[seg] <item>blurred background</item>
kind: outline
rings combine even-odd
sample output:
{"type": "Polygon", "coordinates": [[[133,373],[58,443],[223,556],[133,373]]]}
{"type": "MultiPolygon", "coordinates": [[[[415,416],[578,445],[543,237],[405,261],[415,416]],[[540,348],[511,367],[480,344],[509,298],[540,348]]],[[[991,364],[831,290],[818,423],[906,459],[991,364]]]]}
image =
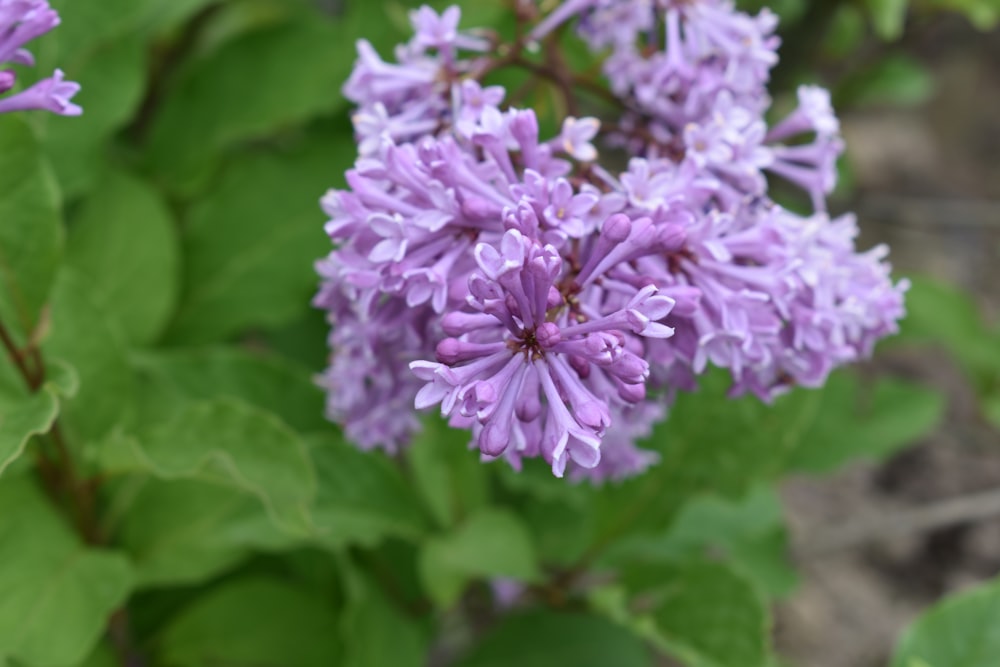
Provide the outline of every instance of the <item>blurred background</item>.
{"type": "Polygon", "coordinates": [[[833,210],[854,210],[860,219],[864,247],[887,242],[895,272],[915,280],[903,336],[882,346],[870,370],[911,378],[939,389],[946,398],[945,416],[933,433],[882,462],[853,464],[827,477],[788,479],[781,491],[801,578],[799,589],[779,605],[776,632],[779,649],[795,664],[823,667],[883,666],[899,633],[922,610],[940,598],[993,577],[1000,571],[1000,442],[988,348],[1000,349],[1000,339],[987,333],[1000,311],[1000,31],[952,13],[913,8],[894,39],[872,22],[868,36],[852,48],[819,58],[826,82],[839,92],[849,182],[833,210]],[[919,339],[933,343],[914,346],[906,344],[919,339]]]}

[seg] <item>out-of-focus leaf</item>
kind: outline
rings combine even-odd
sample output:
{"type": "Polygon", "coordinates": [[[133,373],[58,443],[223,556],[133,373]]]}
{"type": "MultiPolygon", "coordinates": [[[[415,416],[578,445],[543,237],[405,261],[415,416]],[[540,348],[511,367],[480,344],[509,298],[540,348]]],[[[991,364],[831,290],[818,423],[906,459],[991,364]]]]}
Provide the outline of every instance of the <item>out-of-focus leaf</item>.
{"type": "Polygon", "coordinates": [[[54,180],[44,160],[38,143],[25,123],[14,114],[1,114],[0,119],[0,200],[0,318],[18,344],[24,344],[34,331],[55,278],[62,252],[63,234],[60,218],[60,199],[54,180]]]}
{"type": "Polygon", "coordinates": [[[194,350],[158,351],[133,356],[132,361],[137,374],[137,387],[142,396],[139,416],[148,420],[169,416],[187,402],[227,396],[240,399],[277,415],[290,426],[300,431],[322,430],[331,427],[323,416],[323,394],[313,382],[308,371],[283,358],[259,355],[242,349],[220,346],[194,350]]]}
{"type": "Polygon", "coordinates": [[[329,252],[331,244],[323,231],[323,216],[318,202],[324,191],[342,181],[344,170],[353,162],[355,151],[351,133],[343,128],[334,131],[308,134],[304,145],[286,154],[259,154],[233,163],[216,189],[195,207],[184,233],[184,288],[179,310],[169,334],[176,342],[205,343],[223,339],[249,327],[274,328],[295,320],[307,306],[319,283],[313,267],[315,261],[329,252]]]}
{"type": "Polygon", "coordinates": [[[812,422],[798,435],[796,444],[789,456],[787,466],[792,470],[815,472],[829,471],[854,458],[874,459],[886,456],[927,434],[939,423],[944,413],[945,401],[939,392],[913,384],[886,378],[864,387],[855,376],[847,372],[832,375],[823,389],[798,395],[786,403],[784,413],[790,418],[796,413],[812,416],[812,422]]]}
{"type": "Polygon", "coordinates": [[[623,628],[599,617],[584,614],[536,611],[506,617],[459,663],[459,667],[552,667],[556,665],[571,665],[575,667],[649,667],[652,663],[649,653],[641,640],[623,628]]]}
{"type": "Polygon", "coordinates": [[[95,439],[105,435],[114,425],[127,418],[132,409],[133,392],[132,375],[125,356],[125,348],[120,332],[107,315],[97,304],[86,278],[66,266],[60,271],[53,293],[51,312],[51,336],[42,348],[46,357],[64,359],[78,371],[80,387],[75,397],[67,402],[63,410],[67,424],[80,440],[95,439]]]}
{"type": "Polygon", "coordinates": [[[636,565],[622,571],[622,583],[631,597],[642,627],[646,627],[654,641],[686,663],[698,667],[762,667],[767,664],[770,623],[766,607],[752,586],[740,576],[721,564],[701,561],[692,561],[675,564],[636,565]]]}
{"type": "Polygon", "coordinates": [[[676,561],[700,557],[709,557],[720,559],[751,581],[762,591],[774,597],[788,594],[796,583],[796,577],[786,555],[787,537],[779,501],[769,487],[760,486],[736,502],[712,496],[699,497],[685,506],[669,529],[661,535],[621,541],[608,552],[607,560],[612,563],[636,559],[648,561],[676,561]]]}
{"type": "Polygon", "coordinates": [[[164,328],[175,304],[179,285],[179,243],[170,211],[155,191],[140,180],[123,172],[116,172],[109,175],[85,202],[78,216],[74,219],[68,244],[67,263],[88,279],[94,301],[117,325],[131,342],[141,344],[152,343],[164,328]]]}
{"type": "Polygon", "coordinates": [[[124,601],[131,583],[131,571],[127,559],[115,552],[85,547],[29,479],[25,476],[0,480],[0,564],[0,657],[34,665],[47,665],[53,667],[74,667],[80,664],[97,642],[105,627],[107,617],[124,601]]]}
{"type": "Polygon", "coordinates": [[[861,10],[856,5],[845,4],[838,7],[831,24],[823,46],[825,55],[830,58],[844,58],[856,50],[865,36],[866,30],[865,20],[861,10]]]}
{"type": "Polygon", "coordinates": [[[898,646],[892,663],[893,667],[911,667],[926,665],[936,667],[994,667],[1000,654],[1000,581],[995,581],[964,593],[953,596],[934,606],[920,617],[906,632],[898,646]]]}
{"type": "Polygon", "coordinates": [[[121,435],[108,439],[101,453],[101,465],[108,472],[146,471],[164,479],[199,479],[236,487],[256,495],[280,525],[290,530],[303,531],[309,526],[308,509],[315,495],[315,474],[302,441],[283,423],[272,414],[233,399],[219,398],[189,404],[164,423],[153,427],[138,438],[121,435]]]}
{"type": "Polygon", "coordinates": [[[274,579],[256,578],[231,581],[212,590],[183,609],[166,627],[156,643],[157,664],[173,667],[203,667],[207,665],[252,665],[256,667],[328,667],[338,664],[342,650],[337,628],[338,616],[320,597],[274,579]]]}
{"type": "Polygon", "coordinates": [[[444,608],[456,601],[469,580],[476,577],[504,577],[529,581],[539,576],[534,549],[528,532],[515,515],[500,510],[484,509],[472,515],[450,533],[430,539],[424,543],[419,566],[422,578],[431,597],[444,608]]]}
{"type": "Polygon", "coordinates": [[[935,9],[946,9],[961,12],[979,29],[984,31],[994,29],[1000,19],[1000,4],[995,0],[923,0],[918,4],[935,9]]]}
{"type": "Polygon", "coordinates": [[[318,481],[318,492],[312,515],[319,539],[324,543],[333,546],[355,543],[372,545],[388,535],[414,539],[427,529],[427,517],[421,510],[419,500],[396,469],[380,452],[363,452],[335,437],[322,436],[311,439],[310,454],[316,469],[318,481]]]}
{"type": "Polygon", "coordinates": [[[927,100],[933,92],[933,78],[925,67],[909,56],[902,54],[892,54],[875,62],[871,66],[845,78],[834,92],[836,106],[857,106],[882,104],[901,105],[918,105],[927,100]]]}
{"type": "MultiPolygon", "coordinates": [[[[143,92],[147,67],[147,45],[136,34],[110,42],[85,56],[59,62],[68,79],[81,83],[81,90],[73,99],[85,109],[83,116],[70,119],[54,116],[45,118],[44,146],[67,200],[83,194],[103,176],[110,164],[109,153],[106,146],[114,132],[123,126],[136,110],[143,92]]],[[[95,4],[90,1],[76,4],[95,4]]]]}
{"type": "Polygon", "coordinates": [[[406,453],[412,472],[415,485],[432,515],[441,526],[450,526],[484,505],[487,499],[487,475],[477,451],[469,451],[468,444],[470,436],[468,431],[451,429],[439,418],[424,419],[424,430],[416,437],[406,453]]]}
{"type": "Polygon", "coordinates": [[[756,482],[769,479],[779,472],[783,461],[796,443],[796,429],[802,428],[796,416],[789,417],[751,397],[730,400],[724,396],[729,380],[718,372],[705,377],[699,392],[679,396],[668,420],[659,424],[648,442],[639,444],[660,451],[661,461],[642,476],[618,485],[607,485],[594,494],[593,511],[597,521],[597,544],[606,544],[621,533],[638,531],[659,533],[668,526],[680,508],[696,494],[713,492],[732,497],[740,497],[756,482]]]}
{"type": "Polygon", "coordinates": [[[912,286],[907,295],[907,317],[903,320],[900,336],[890,342],[900,343],[941,344],[959,362],[978,390],[984,392],[993,387],[1000,387],[1000,334],[988,328],[978,307],[970,295],[954,286],[927,278],[915,277],[911,279],[912,286]]]}
{"type": "Polygon", "coordinates": [[[105,643],[101,643],[95,649],[84,661],[80,667],[119,667],[119,658],[109,646],[105,643]]]}
{"type": "Polygon", "coordinates": [[[394,667],[424,667],[427,659],[427,639],[417,623],[392,605],[371,581],[359,576],[356,590],[345,611],[343,630],[345,650],[345,667],[381,667],[387,665],[394,667]],[[386,637],[392,637],[391,641],[386,641],[386,637]]]}
{"type": "Polygon", "coordinates": [[[117,540],[130,554],[135,563],[137,586],[157,586],[199,583],[228,568],[254,550],[271,551],[291,547],[298,539],[277,529],[258,500],[246,492],[198,481],[130,478],[118,485],[116,500],[125,506],[117,540]]]}
{"type": "MultiPolygon", "coordinates": [[[[153,125],[148,150],[151,167],[173,190],[189,194],[204,183],[222,152],[238,142],[259,137],[335,110],[344,104],[339,91],[352,66],[353,39],[347,34],[347,22],[335,21],[317,13],[311,16],[297,16],[285,22],[237,37],[191,67],[166,100],[153,125]]],[[[280,198],[287,205],[293,197],[280,198]]]]}
{"type": "Polygon", "coordinates": [[[909,4],[909,0],[865,0],[869,10],[875,30],[880,37],[885,40],[894,40],[901,36],[909,4]]]}

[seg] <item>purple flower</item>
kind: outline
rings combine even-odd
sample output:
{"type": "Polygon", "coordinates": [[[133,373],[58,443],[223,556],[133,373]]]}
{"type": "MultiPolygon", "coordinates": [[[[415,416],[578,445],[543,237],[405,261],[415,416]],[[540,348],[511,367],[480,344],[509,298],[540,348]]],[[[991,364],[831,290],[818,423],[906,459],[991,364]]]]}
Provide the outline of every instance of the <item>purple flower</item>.
{"type": "MultiPolygon", "coordinates": [[[[59,24],[59,16],[45,0],[0,0],[0,64],[7,63],[31,66],[35,62],[30,52],[22,48],[28,42],[48,32],[59,24]]],[[[0,113],[27,110],[47,110],[60,115],[71,116],[80,115],[83,109],[69,100],[80,90],[79,84],[64,80],[63,72],[57,69],[51,77],[39,81],[27,89],[0,99],[0,113]]],[[[13,70],[2,70],[0,74],[0,95],[12,89],[16,81],[16,75],[13,70]]]]}
{"type": "Polygon", "coordinates": [[[360,446],[399,450],[420,426],[413,410],[437,406],[453,427],[467,429],[484,459],[503,458],[517,468],[524,457],[542,457],[557,475],[599,483],[638,474],[657,461],[657,454],[636,445],[664,415],[677,391],[693,391],[709,366],[724,368],[733,376],[732,394],[751,392],[766,401],[794,386],[819,386],[835,367],[868,356],[877,340],[896,331],[907,283],[892,283],[883,246],[860,254],[855,248],[856,224],[850,215],[832,220],[824,213],[842,143],[827,92],[817,87],[800,87],[798,107],[770,130],[763,119],[771,103],[765,88],[778,46],[774,15],[738,13],[729,0],[567,0],[541,21],[528,37],[539,41],[570,20],[590,45],[608,52],[602,68],[625,110],[610,132],[595,118],[563,117],[556,137],[542,138],[534,111],[505,107],[506,89],[483,85],[484,74],[512,60],[498,38],[460,32],[456,7],[439,14],[425,7],[410,14],[416,35],[385,63],[365,41],[344,94],[359,105],[353,117],[360,153],[344,190],[328,192],[322,201],[334,250],[316,266],[323,282],[314,302],[330,314],[332,360],[320,383],[328,390],[328,412],[360,446]],[[803,219],[770,202],[766,174],[779,176],[805,189],[818,213],[803,219]],[[614,173],[600,162],[603,145],[622,147],[630,158],[623,173],[614,173]]]}
{"type": "Polygon", "coordinates": [[[610,405],[613,401],[635,402],[644,396],[643,384],[648,377],[648,364],[635,354],[631,335],[669,337],[673,331],[661,324],[674,303],[651,286],[633,296],[621,309],[591,319],[586,308],[566,296],[581,291],[578,284],[563,285],[565,262],[553,245],[542,245],[515,228],[506,231],[498,247],[481,242],[475,249],[478,270],[469,278],[469,310],[457,317],[444,316],[444,327],[452,336],[437,345],[437,361],[416,361],[409,365],[426,384],[417,395],[417,408],[440,404],[442,413],[459,425],[473,422],[476,441],[484,455],[497,458],[513,446],[512,457],[542,456],[561,477],[569,461],[588,469],[599,463],[601,439],[611,422],[610,405]]]}

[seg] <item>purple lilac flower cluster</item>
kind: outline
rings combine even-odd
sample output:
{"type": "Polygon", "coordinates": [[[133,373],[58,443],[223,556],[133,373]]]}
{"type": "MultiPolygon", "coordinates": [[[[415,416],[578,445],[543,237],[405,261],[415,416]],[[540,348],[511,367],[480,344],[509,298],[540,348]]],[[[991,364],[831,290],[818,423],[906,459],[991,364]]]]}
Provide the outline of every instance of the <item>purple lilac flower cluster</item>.
{"type": "Polygon", "coordinates": [[[637,474],[656,461],[656,454],[635,446],[662,419],[675,392],[695,389],[697,377],[711,365],[729,370],[734,395],[750,392],[767,401],[793,386],[819,387],[833,368],[869,355],[876,340],[897,330],[906,284],[891,282],[884,247],[857,253],[854,217],[829,218],[825,211],[843,142],[825,90],[801,87],[796,110],[769,129],[766,123],[768,70],[777,62],[774,15],[748,16],[725,0],[568,0],[509,45],[487,32],[461,32],[457,7],[438,14],[425,6],[411,15],[415,35],[386,63],[366,41],[344,93],[357,105],[354,121],[360,157],[346,176],[348,189],[330,191],[322,201],[335,249],[317,265],[323,283],[314,303],[330,313],[332,360],[323,378],[330,414],[361,447],[397,450],[420,428],[414,410],[437,406],[453,427],[468,429],[484,459],[505,458],[517,468],[524,457],[542,457],[557,475],[598,482],[637,474]],[[603,60],[604,72],[619,106],[616,125],[603,128],[596,118],[565,117],[558,135],[543,139],[535,112],[506,104],[507,90],[483,84],[489,72],[561,31],[569,22],[603,60]],[[768,174],[803,188],[816,212],[802,218],[767,198],[768,174]],[[619,173],[600,164],[598,146],[630,156],[619,173]]]}
{"type": "MultiPolygon", "coordinates": [[[[46,0],[0,0],[0,64],[34,65],[33,55],[22,47],[28,42],[50,31],[59,24],[59,17],[46,0]]],[[[82,114],[82,109],[69,100],[81,89],[77,83],[64,80],[64,73],[57,68],[52,77],[43,79],[26,89],[0,99],[0,113],[27,110],[47,110],[60,115],[73,116],[82,114]]],[[[16,73],[10,69],[0,70],[0,95],[9,92],[16,84],[16,73]]]]}

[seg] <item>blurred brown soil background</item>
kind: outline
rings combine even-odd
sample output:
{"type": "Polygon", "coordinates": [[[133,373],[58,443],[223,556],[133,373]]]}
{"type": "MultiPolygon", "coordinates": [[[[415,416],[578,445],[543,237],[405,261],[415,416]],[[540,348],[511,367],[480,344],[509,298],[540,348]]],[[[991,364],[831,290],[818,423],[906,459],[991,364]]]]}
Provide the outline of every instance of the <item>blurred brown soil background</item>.
{"type": "MultiPolygon", "coordinates": [[[[774,631],[779,651],[795,667],[886,667],[900,631],[933,601],[1000,574],[1000,434],[981,422],[969,384],[943,350],[929,349],[916,353],[890,349],[880,353],[874,366],[939,387],[949,400],[945,419],[932,435],[881,464],[859,463],[825,478],[793,478],[781,490],[790,527],[793,557],[802,578],[799,589],[779,605],[774,631]],[[976,495],[993,490],[992,507],[976,495]],[[941,520],[942,503],[958,511],[941,520]]],[[[988,34],[977,32],[960,19],[947,18],[923,26],[907,37],[903,47],[927,66],[935,77],[935,91],[926,103],[910,108],[867,108],[846,113],[842,119],[849,157],[858,185],[851,199],[834,209],[857,211],[863,232],[862,247],[888,242],[897,276],[918,273],[949,281],[973,294],[991,322],[1000,317],[1000,29],[988,34]]]]}

